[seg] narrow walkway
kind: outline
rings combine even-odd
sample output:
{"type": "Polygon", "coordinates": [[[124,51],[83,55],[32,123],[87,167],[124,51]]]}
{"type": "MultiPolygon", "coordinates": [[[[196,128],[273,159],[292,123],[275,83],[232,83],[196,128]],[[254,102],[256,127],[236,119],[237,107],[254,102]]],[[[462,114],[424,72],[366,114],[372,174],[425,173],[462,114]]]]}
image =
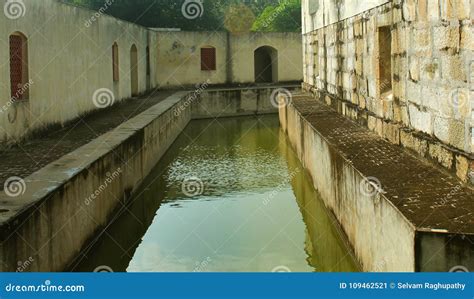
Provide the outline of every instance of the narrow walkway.
{"type": "Polygon", "coordinates": [[[158,91],[137,99],[129,99],[117,104],[112,107],[95,112],[87,116],[78,118],[59,129],[52,131],[19,144],[11,148],[0,151],[0,191],[3,191],[5,181],[10,177],[14,176],[24,178],[63,156],[92,141],[93,140],[160,102],[176,91],[158,91]]]}
{"type": "Polygon", "coordinates": [[[355,168],[367,177],[375,177],[381,182],[385,195],[405,216],[420,231],[440,230],[452,233],[474,234],[474,190],[461,183],[457,178],[401,148],[388,142],[374,133],[341,115],[326,105],[308,96],[294,96],[293,105],[306,120],[342,155],[353,164],[355,168]]]}

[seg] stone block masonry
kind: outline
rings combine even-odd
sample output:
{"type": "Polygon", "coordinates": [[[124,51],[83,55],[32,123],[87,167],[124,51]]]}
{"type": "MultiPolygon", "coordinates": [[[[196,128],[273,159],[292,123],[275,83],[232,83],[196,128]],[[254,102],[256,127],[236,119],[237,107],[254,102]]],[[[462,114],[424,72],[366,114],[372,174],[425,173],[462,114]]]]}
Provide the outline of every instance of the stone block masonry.
{"type": "Polygon", "coordinates": [[[474,122],[473,118],[474,102],[474,0],[404,0],[366,2],[364,6],[357,7],[353,1],[340,1],[339,6],[331,6],[328,0],[324,0],[326,9],[312,14],[306,9],[308,2],[317,0],[303,0],[305,66],[305,80],[304,89],[313,93],[316,98],[328,103],[345,115],[367,125],[370,129],[394,143],[414,151],[418,154],[446,168],[465,182],[474,183],[474,151],[474,122]],[[328,14],[334,16],[325,18],[326,22],[322,24],[316,20],[328,14]]]}
{"type": "Polygon", "coordinates": [[[353,248],[356,256],[365,271],[377,272],[448,271],[457,265],[461,265],[474,270],[474,225],[472,218],[474,207],[474,191],[440,168],[381,138],[375,133],[346,118],[325,104],[315,100],[309,95],[294,95],[292,104],[280,107],[280,122],[299,158],[313,180],[314,187],[319,191],[325,204],[337,219],[353,248]]]}

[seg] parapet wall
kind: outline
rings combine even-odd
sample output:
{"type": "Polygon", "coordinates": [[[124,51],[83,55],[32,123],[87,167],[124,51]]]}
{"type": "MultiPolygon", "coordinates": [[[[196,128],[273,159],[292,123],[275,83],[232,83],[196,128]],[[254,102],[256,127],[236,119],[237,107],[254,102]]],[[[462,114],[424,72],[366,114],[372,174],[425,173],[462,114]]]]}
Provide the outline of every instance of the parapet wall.
{"type": "Polygon", "coordinates": [[[307,95],[294,95],[292,103],[280,107],[280,122],[304,167],[307,171],[326,206],[336,217],[354,250],[356,256],[364,271],[379,272],[420,271],[424,272],[447,271],[461,265],[470,270],[474,265],[474,226],[472,222],[473,198],[473,189],[459,182],[458,179],[436,166],[379,137],[378,135],[347,119],[331,108],[307,95]]]}
{"type": "Polygon", "coordinates": [[[332,14],[320,7],[314,15],[310,13],[310,4],[315,5],[316,0],[304,0],[303,5],[304,33],[304,61],[305,89],[314,93],[315,97],[331,105],[347,116],[358,121],[392,142],[408,148],[450,170],[465,182],[469,181],[469,174],[474,171],[473,155],[474,151],[474,122],[472,113],[474,108],[474,27],[473,23],[474,1],[426,0],[394,1],[373,1],[366,10],[353,16],[347,11],[347,1],[340,1],[340,5],[332,5],[332,14]],[[323,12],[332,16],[333,23],[319,24],[317,18],[323,12]],[[338,15],[349,15],[346,19],[337,18],[338,15]]]}

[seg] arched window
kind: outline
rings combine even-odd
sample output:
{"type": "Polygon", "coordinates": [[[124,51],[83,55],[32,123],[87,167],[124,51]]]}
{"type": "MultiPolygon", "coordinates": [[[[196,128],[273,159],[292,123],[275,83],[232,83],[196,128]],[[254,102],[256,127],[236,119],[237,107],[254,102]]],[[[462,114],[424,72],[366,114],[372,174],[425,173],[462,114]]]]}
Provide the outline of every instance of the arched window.
{"type": "Polygon", "coordinates": [[[119,74],[120,73],[119,68],[119,49],[117,43],[114,43],[112,47],[112,52],[113,70],[113,80],[114,82],[118,82],[120,77],[119,74]]]}
{"type": "Polygon", "coordinates": [[[131,83],[131,92],[132,96],[134,96],[138,95],[139,91],[138,78],[138,50],[135,44],[133,44],[130,50],[130,59],[131,77],[130,75],[131,83]]]}
{"type": "Polygon", "coordinates": [[[10,73],[11,95],[12,100],[25,100],[29,98],[29,91],[28,58],[28,54],[27,39],[25,35],[19,32],[11,34],[9,39],[10,53],[10,73]]]}
{"type": "Polygon", "coordinates": [[[216,48],[209,46],[207,47],[202,47],[201,50],[201,70],[207,71],[211,71],[216,70],[216,48]]]}

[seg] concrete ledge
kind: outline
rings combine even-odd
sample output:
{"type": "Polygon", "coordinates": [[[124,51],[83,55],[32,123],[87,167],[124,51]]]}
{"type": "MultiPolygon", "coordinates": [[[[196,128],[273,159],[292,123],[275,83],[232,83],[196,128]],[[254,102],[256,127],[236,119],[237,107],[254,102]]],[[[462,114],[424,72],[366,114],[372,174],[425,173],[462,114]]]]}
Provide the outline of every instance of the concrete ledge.
{"type": "Polygon", "coordinates": [[[462,265],[470,269],[474,269],[474,254],[472,250],[474,242],[474,224],[472,220],[474,213],[473,190],[452,176],[383,139],[308,95],[294,96],[292,104],[280,108],[280,121],[300,159],[312,177],[315,188],[319,190],[326,205],[336,216],[353,247],[357,257],[365,271],[447,271],[458,265],[462,265]]]}
{"type": "Polygon", "coordinates": [[[133,192],[181,132],[191,119],[191,109],[185,109],[178,115],[174,114],[172,108],[185,101],[187,92],[179,92],[170,97],[113,130],[40,170],[25,179],[27,188],[25,194],[15,198],[11,198],[2,193],[0,199],[4,210],[0,215],[0,254],[1,258],[0,271],[15,271],[19,261],[34,260],[28,271],[62,271],[99,229],[106,225],[114,211],[126,204],[133,192]]]}
{"type": "MultiPolygon", "coordinates": [[[[329,105],[341,114],[365,126],[382,137],[394,144],[403,146],[403,147],[412,151],[418,155],[427,159],[436,164],[445,168],[465,183],[469,183],[474,187],[474,154],[470,154],[462,151],[442,142],[434,137],[407,127],[400,123],[376,114],[355,104],[319,90],[308,84],[303,83],[303,90],[310,93],[317,99],[329,105]]],[[[385,103],[389,106],[393,103],[385,103]]]]}
{"type": "Polygon", "coordinates": [[[292,93],[301,92],[301,85],[272,85],[270,86],[247,87],[226,89],[222,88],[214,89],[210,88],[199,95],[199,101],[195,102],[192,108],[193,119],[202,119],[220,117],[228,117],[245,116],[278,113],[276,94],[272,93],[277,89],[285,89],[292,93]],[[275,97],[275,101],[272,105],[272,94],[275,97]]]}

